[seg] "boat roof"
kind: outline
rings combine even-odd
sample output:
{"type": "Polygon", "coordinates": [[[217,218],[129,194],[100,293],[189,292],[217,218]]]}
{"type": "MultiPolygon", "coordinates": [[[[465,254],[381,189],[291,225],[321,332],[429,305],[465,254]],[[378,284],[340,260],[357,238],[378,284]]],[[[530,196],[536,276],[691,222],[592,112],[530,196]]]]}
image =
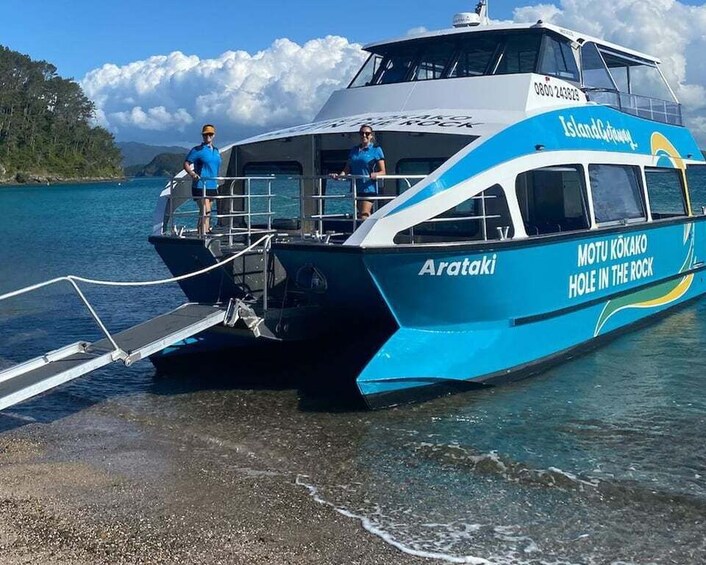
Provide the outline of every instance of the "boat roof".
{"type": "Polygon", "coordinates": [[[463,135],[475,138],[491,135],[510,124],[526,116],[525,112],[517,111],[479,110],[471,113],[463,109],[445,109],[435,108],[426,110],[415,110],[407,112],[374,112],[318,121],[264,133],[245,139],[234,144],[239,146],[259,142],[313,135],[355,133],[363,125],[372,125],[377,132],[397,132],[463,135]]]}
{"type": "Polygon", "coordinates": [[[449,28],[399,37],[394,39],[370,43],[364,46],[363,50],[374,52],[378,51],[380,47],[403,43],[420,39],[497,31],[514,31],[526,29],[544,29],[552,31],[567,38],[572,41],[579,43],[592,42],[600,46],[636,57],[655,64],[662,63],[659,59],[650,55],[582,33],[552,24],[545,23],[540,20],[535,24],[523,23],[518,24],[510,23],[504,23],[484,25],[469,27],[449,28]]]}

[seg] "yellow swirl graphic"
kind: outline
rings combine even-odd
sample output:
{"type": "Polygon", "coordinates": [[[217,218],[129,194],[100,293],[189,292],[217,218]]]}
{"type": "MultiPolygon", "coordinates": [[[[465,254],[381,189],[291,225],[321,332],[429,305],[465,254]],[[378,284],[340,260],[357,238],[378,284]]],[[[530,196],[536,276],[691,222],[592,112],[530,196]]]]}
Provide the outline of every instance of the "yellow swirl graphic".
{"type": "MultiPolygon", "coordinates": [[[[621,311],[632,308],[650,308],[664,306],[684,296],[690,288],[694,279],[694,274],[686,274],[681,279],[668,281],[610,300],[606,303],[599,316],[594,331],[594,336],[598,335],[609,318],[621,311]]],[[[678,273],[682,273],[690,269],[694,261],[695,246],[694,241],[695,229],[692,223],[685,225],[684,236],[684,243],[688,243],[687,253],[678,273]]]]}

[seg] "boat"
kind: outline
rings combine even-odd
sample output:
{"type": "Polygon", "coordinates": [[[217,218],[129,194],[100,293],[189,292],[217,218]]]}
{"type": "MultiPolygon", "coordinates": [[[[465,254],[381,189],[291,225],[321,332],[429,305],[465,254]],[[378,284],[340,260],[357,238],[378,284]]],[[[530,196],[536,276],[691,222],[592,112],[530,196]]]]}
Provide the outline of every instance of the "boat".
{"type": "Polygon", "coordinates": [[[689,187],[690,172],[706,164],[696,142],[684,124],[680,105],[653,56],[542,21],[531,24],[490,24],[484,0],[474,12],[455,15],[451,28],[368,44],[366,61],[346,88],[334,92],[311,123],[258,135],[223,148],[214,232],[199,235],[190,179],[181,174],[170,181],[160,198],[150,241],[191,303],[216,306],[221,312],[195,335],[173,336],[168,347],[148,351],[155,366],[165,370],[198,357],[225,353],[235,374],[241,366],[240,353],[260,351],[265,359],[305,351],[308,362],[327,361],[326,380],[347,383],[372,409],[419,400],[475,386],[527,376],[701,296],[705,291],[706,215],[692,209],[689,187]],[[371,196],[358,194],[356,176],[337,177],[362,125],[371,127],[384,151],[388,174],[379,177],[374,213],[367,219],[357,218],[356,203],[371,196]]]}

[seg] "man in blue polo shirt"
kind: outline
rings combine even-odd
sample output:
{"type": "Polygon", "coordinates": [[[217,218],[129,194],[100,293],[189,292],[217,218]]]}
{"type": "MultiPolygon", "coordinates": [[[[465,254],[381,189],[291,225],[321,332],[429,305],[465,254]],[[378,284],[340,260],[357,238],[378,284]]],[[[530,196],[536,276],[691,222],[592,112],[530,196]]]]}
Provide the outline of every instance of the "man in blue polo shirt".
{"type": "Polygon", "coordinates": [[[202,127],[202,136],[203,140],[201,144],[192,148],[186,157],[183,167],[187,174],[192,177],[192,194],[199,207],[199,218],[197,228],[200,235],[210,233],[210,218],[212,206],[211,202],[218,194],[218,183],[217,179],[221,163],[221,157],[218,149],[213,144],[215,133],[215,127],[209,123],[202,127]]]}

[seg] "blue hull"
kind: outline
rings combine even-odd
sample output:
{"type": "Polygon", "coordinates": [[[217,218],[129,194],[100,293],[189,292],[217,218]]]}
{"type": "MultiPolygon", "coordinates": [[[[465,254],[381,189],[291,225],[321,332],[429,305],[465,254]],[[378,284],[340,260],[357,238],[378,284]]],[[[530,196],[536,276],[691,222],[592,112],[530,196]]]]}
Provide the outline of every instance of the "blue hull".
{"type": "MultiPolygon", "coordinates": [[[[591,347],[608,337],[702,295],[706,290],[703,259],[706,255],[706,216],[519,240],[444,246],[400,246],[395,248],[365,249],[326,245],[276,244],[272,249],[289,274],[316,267],[318,288],[311,291],[310,300],[319,306],[298,323],[321,330],[306,339],[305,372],[314,372],[314,358],[337,360],[318,371],[325,378],[353,384],[371,408],[422,399],[490,381],[520,378],[583,348],[591,347]],[[348,351],[343,361],[340,354],[344,346],[348,351]]],[[[305,345],[295,345],[283,355],[266,352],[284,351],[279,342],[232,335],[223,330],[204,334],[154,358],[155,365],[181,363],[180,356],[245,348],[288,359],[305,345]]]]}
{"type": "Polygon", "coordinates": [[[706,218],[689,218],[639,226],[623,226],[616,228],[481,245],[407,247],[343,251],[333,247],[305,248],[284,247],[275,251],[290,271],[300,264],[313,263],[328,280],[327,317],[351,315],[351,303],[362,315],[379,313],[381,299],[395,320],[396,329],[367,362],[355,380],[360,392],[372,406],[386,405],[463,388],[469,384],[521,376],[629,327],[702,295],[706,290],[703,259],[706,255],[706,218]],[[372,284],[365,280],[362,264],[372,284]]]}
{"type": "Polygon", "coordinates": [[[478,250],[418,249],[405,252],[366,254],[365,262],[399,327],[364,368],[356,381],[361,392],[373,404],[390,404],[398,396],[406,399],[428,387],[448,386],[456,382],[483,382],[530,370],[593,342],[702,295],[706,290],[702,259],[706,256],[706,222],[701,218],[655,225],[550,237],[523,244],[504,242],[478,250]]]}

